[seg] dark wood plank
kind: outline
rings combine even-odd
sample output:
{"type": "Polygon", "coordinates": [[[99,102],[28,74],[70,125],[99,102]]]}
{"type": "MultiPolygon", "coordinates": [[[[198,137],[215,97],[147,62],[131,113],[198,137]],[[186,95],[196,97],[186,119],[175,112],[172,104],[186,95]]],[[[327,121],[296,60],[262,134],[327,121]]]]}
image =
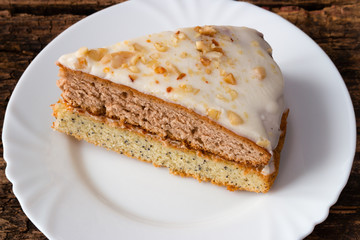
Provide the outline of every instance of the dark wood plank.
{"type": "MultiPolygon", "coordinates": [[[[118,2],[107,0],[103,1],[87,0],[78,1],[60,0],[36,1],[14,0],[0,0],[0,123],[2,127],[6,106],[12,91],[24,70],[36,55],[55,37],[69,26],[88,15],[118,2]]],[[[332,59],[342,75],[351,95],[357,118],[357,136],[360,132],[360,15],[360,1],[352,0],[343,1],[337,0],[316,1],[312,0],[295,1],[267,0],[254,0],[250,2],[270,10],[289,20],[305,32],[317,42],[332,59]]],[[[330,210],[329,217],[322,223],[316,226],[312,233],[306,239],[360,239],[360,144],[358,139],[354,163],[348,183],[336,203],[330,210]]],[[[23,213],[19,204],[11,190],[12,186],[6,178],[4,171],[6,165],[3,159],[3,150],[1,141],[0,159],[0,239],[46,239],[23,213]]]]}

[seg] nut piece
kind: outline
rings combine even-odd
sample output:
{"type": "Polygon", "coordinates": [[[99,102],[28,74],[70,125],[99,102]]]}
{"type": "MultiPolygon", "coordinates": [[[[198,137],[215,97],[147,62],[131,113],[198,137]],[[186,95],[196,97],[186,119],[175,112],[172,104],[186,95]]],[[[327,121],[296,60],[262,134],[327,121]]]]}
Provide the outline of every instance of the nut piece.
{"type": "Polygon", "coordinates": [[[178,75],[181,73],[176,66],[171,63],[167,62],[166,63],[168,67],[169,72],[173,72],[178,75]]]}
{"type": "Polygon", "coordinates": [[[253,73],[252,77],[259,80],[262,80],[266,78],[266,71],[264,67],[256,67],[254,68],[253,69],[253,73]]]}
{"type": "Polygon", "coordinates": [[[144,52],[145,50],[145,48],[139,44],[138,43],[133,43],[130,47],[129,45],[129,49],[132,51],[139,52],[144,52]]]}
{"type": "Polygon", "coordinates": [[[207,115],[211,118],[215,120],[218,120],[221,114],[221,112],[217,110],[213,109],[207,109],[207,115]]]}
{"type": "Polygon", "coordinates": [[[187,84],[183,84],[179,86],[180,90],[186,93],[193,93],[195,95],[201,90],[196,88],[195,88],[191,85],[187,84]]]}
{"type": "Polygon", "coordinates": [[[183,40],[187,38],[186,34],[182,32],[178,31],[175,33],[176,38],[181,39],[179,40],[183,40]]]}
{"type": "Polygon", "coordinates": [[[135,75],[128,75],[131,81],[134,82],[137,78],[137,76],[135,75]]]}
{"type": "Polygon", "coordinates": [[[186,74],[184,73],[180,73],[178,77],[177,76],[177,80],[180,80],[186,76],[186,74]]]}
{"type": "Polygon", "coordinates": [[[181,58],[186,58],[188,55],[188,53],[186,52],[182,52],[180,55],[181,58]]]}
{"type": "Polygon", "coordinates": [[[205,66],[209,66],[211,62],[208,58],[204,57],[200,57],[200,59],[201,63],[205,66]]]}
{"type": "Polygon", "coordinates": [[[205,53],[210,51],[210,47],[203,41],[197,41],[195,42],[196,48],[197,50],[202,52],[205,53]]]}
{"type": "Polygon", "coordinates": [[[130,65],[129,70],[134,73],[139,73],[140,71],[138,67],[134,66],[131,66],[130,65]]]}
{"type": "Polygon", "coordinates": [[[236,125],[243,124],[244,122],[244,121],[239,115],[232,111],[228,110],[227,112],[227,116],[229,120],[232,125],[236,125]]]}
{"type": "Polygon", "coordinates": [[[136,65],[141,58],[141,55],[140,54],[136,54],[136,55],[132,57],[130,61],[130,65],[136,65]]]}
{"type": "Polygon", "coordinates": [[[88,48],[86,47],[82,47],[78,49],[76,53],[76,57],[81,57],[85,56],[88,52],[88,48]]]}
{"type": "Polygon", "coordinates": [[[235,100],[238,96],[238,92],[235,90],[228,87],[225,88],[225,89],[228,94],[229,92],[229,94],[231,98],[231,100],[235,100]]]}
{"type": "Polygon", "coordinates": [[[224,54],[221,52],[216,51],[213,51],[206,53],[206,57],[210,59],[218,59],[224,54]]]}
{"type": "Polygon", "coordinates": [[[106,64],[110,62],[112,59],[112,58],[111,54],[107,54],[99,61],[103,64],[106,64]]]}
{"type": "Polygon", "coordinates": [[[164,52],[167,51],[168,47],[162,43],[158,42],[157,42],[153,44],[155,45],[154,46],[156,49],[157,50],[160,52],[164,52]]]}
{"type": "Polygon", "coordinates": [[[256,144],[262,147],[267,148],[270,146],[270,141],[266,139],[262,139],[258,141],[257,140],[256,144]]]}
{"type": "Polygon", "coordinates": [[[154,53],[150,55],[150,58],[154,60],[155,60],[159,59],[161,55],[158,53],[154,53]]]}
{"type": "Polygon", "coordinates": [[[216,29],[212,26],[206,26],[202,27],[198,26],[194,28],[194,30],[202,35],[213,36],[217,33],[216,29]]]}
{"type": "Polygon", "coordinates": [[[212,43],[217,47],[220,45],[215,39],[212,39],[212,43]]]}
{"type": "Polygon", "coordinates": [[[110,72],[110,68],[109,67],[105,67],[103,70],[104,73],[109,73],[110,72]]]}
{"type": "Polygon", "coordinates": [[[88,51],[87,53],[89,57],[90,58],[95,61],[100,61],[108,51],[107,49],[103,48],[99,48],[97,49],[93,49],[88,51]]]}
{"type": "Polygon", "coordinates": [[[224,78],[224,81],[229,84],[235,85],[236,84],[236,80],[233,75],[232,73],[228,73],[224,78]]]}
{"type": "Polygon", "coordinates": [[[76,69],[85,69],[83,68],[87,67],[87,62],[86,58],[82,57],[78,57],[80,58],[77,58],[77,62],[74,64],[76,69]]]}
{"type": "Polygon", "coordinates": [[[182,32],[178,31],[174,34],[174,36],[172,40],[175,47],[177,46],[180,40],[184,40],[188,37],[182,32]]]}
{"type": "Polygon", "coordinates": [[[221,94],[217,94],[216,97],[216,98],[225,102],[229,102],[230,101],[221,94]]]}
{"type": "Polygon", "coordinates": [[[167,71],[164,67],[158,66],[157,67],[156,66],[154,70],[155,72],[155,73],[159,74],[163,74],[167,72],[167,71]]]}
{"type": "Polygon", "coordinates": [[[111,66],[116,69],[117,68],[121,67],[122,65],[127,63],[130,58],[133,57],[134,53],[126,51],[120,51],[111,54],[112,59],[111,62],[111,66]]]}

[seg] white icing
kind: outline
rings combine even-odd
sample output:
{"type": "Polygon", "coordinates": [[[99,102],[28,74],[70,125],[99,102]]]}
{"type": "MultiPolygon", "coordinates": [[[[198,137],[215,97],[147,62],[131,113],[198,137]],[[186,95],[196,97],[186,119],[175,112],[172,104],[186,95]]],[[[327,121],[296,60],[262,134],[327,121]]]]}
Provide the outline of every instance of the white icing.
{"type": "MultiPolygon", "coordinates": [[[[284,110],[283,91],[283,79],[280,69],[268,53],[271,49],[258,32],[252,29],[242,27],[220,26],[213,26],[217,33],[212,36],[202,35],[193,28],[179,29],[180,33],[186,35],[185,39],[175,32],[165,32],[149,35],[118,43],[106,48],[110,54],[121,51],[129,51],[139,55],[143,58],[132,65],[136,66],[135,72],[130,70],[131,63],[115,69],[111,66],[111,62],[104,64],[89,57],[86,49],[82,48],[78,52],[64,55],[58,60],[61,64],[69,68],[82,71],[117,83],[122,84],[173,103],[177,103],[195,111],[200,115],[207,116],[209,109],[214,109],[220,112],[219,117],[216,122],[239,135],[246,137],[265,148],[270,152],[276,147],[280,132],[279,128],[282,114],[284,110]],[[200,41],[212,41],[213,38],[219,44],[220,51],[212,51],[202,54],[196,47],[201,45],[200,41]],[[243,119],[243,123],[234,126],[228,117],[227,110],[232,111],[243,119]],[[224,81],[224,76],[230,73],[235,77],[236,84],[230,84],[224,81]],[[155,66],[160,66],[167,70],[167,74],[157,74],[154,70],[155,66]],[[212,62],[206,67],[200,60],[200,56],[204,56],[212,62]],[[87,63],[79,68],[78,58],[85,58],[87,63]],[[154,66],[150,66],[151,61],[156,55],[160,57],[152,62],[154,66]],[[180,74],[185,72],[186,76],[178,80],[180,74]],[[130,80],[129,75],[136,77],[135,81],[130,80]],[[160,43],[160,47],[166,48],[157,48],[154,43],[160,43]],[[141,52],[134,44],[141,47],[141,52]]],[[[269,174],[273,171],[270,164],[262,171],[269,174]]]]}
{"type": "Polygon", "coordinates": [[[275,170],[275,162],[274,164],[273,154],[270,160],[266,166],[262,169],[261,174],[265,175],[269,175],[272,174],[275,170]]]}

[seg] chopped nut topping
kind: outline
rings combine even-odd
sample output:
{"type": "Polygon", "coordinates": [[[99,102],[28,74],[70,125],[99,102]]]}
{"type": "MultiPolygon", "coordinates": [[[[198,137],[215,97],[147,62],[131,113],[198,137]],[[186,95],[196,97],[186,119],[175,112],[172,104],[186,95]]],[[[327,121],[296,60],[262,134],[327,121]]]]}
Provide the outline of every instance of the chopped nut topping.
{"type": "Polygon", "coordinates": [[[228,102],[230,101],[221,94],[217,94],[216,97],[217,98],[220,100],[225,101],[223,102],[228,102]]]}
{"type": "Polygon", "coordinates": [[[271,57],[272,54],[272,48],[268,48],[266,51],[268,52],[271,57]]]}
{"type": "Polygon", "coordinates": [[[211,62],[208,58],[204,57],[200,57],[200,59],[201,63],[205,66],[209,66],[211,62]]]}
{"type": "Polygon", "coordinates": [[[155,45],[154,46],[156,49],[157,50],[160,52],[164,52],[167,51],[168,47],[162,43],[158,42],[157,42],[153,44],[155,45]]]}
{"type": "Polygon", "coordinates": [[[219,59],[223,54],[220,52],[214,51],[213,51],[206,53],[205,56],[210,59],[219,59]]]}
{"type": "Polygon", "coordinates": [[[184,92],[187,93],[194,93],[196,95],[200,90],[201,89],[197,89],[192,86],[192,85],[187,84],[183,84],[179,86],[179,89],[184,92]]]}
{"type": "Polygon", "coordinates": [[[218,120],[221,114],[221,112],[217,110],[213,109],[207,109],[207,115],[211,118],[215,120],[218,120]]]}
{"type": "Polygon", "coordinates": [[[224,81],[229,84],[235,85],[236,84],[236,80],[233,75],[232,73],[228,73],[224,78],[224,81]]]}
{"type": "Polygon", "coordinates": [[[150,55],[150,58],[155,60],[160,58],[161,54],[160,56],[160,53],[154,53],[150,55]]]}
{"type": "Polygon", "coordinates": [[[137,76],[135,75],[129,75],[130,80],[133,82],[137,79],[137,76]]]}
{"type": "Polygon", "coordinates": [[[223,50],[221,49],[223,48],[217,47],[213,48],[212,49],[212,50],[220,53],[224,54],[223,50]]]}
{"type": "Polygon", "coordinates": [[[80,69],[85,69],[83,68],[87,67],[87,62],[86,58],[82,57],[78,57],[80,58],[77,58],[77,62],[75,64],[75,68],[80,69]]]}
{"type": "Polygon", "coordinates": [[[256,144],[262,147],[267,148],[271,145],[270,144],[269,140],[265,139],[262,139],[258,141],[257,140],[256,144]]]}
{"type": "Polygon", "coordinates": [[[169,93],[174,89],[171,87],[169,87],[165,90],[169,93]]]}
{"type": "Polygon", "coordinates": [[[147,64],[145,63],[147,62],[144,56],[141,56],[140,60],[143,64],[147,64]]]}
{"type": "Polygon", "coordinates": [[[195,44],[196,44],[196,48],[197,50],[202,52],[205,53],[210,51],[210,48],[207,44],[206,45],[204,41],[196,41],[195,44]]]}
{"type": "Polygon", "coordinates": [[[184,40],[188,37],[182,32],[178,31],[174,34],[173,40],[172,38],[173,44],[175,46],[177,46],[179,41],[180,40],[184,40]]]}
{"type": "Polygon", "coordinates": [[[95,61],[100,61],[108,51],[107,49],[103,48],[99,48],[97,49],[93,49],[88,51],[87,54],[89,57],[90,58],[95,61]]]}
{"type": "Polygon", "coordinates": [[[157,67],[156,66],[154,70],[155,72],[155,73],[159,74],[163,74],[167,72],[167,71],[164,67],[158,66],[157,67]]]}
{"type": "Polygon", "coordinates": [[[266,78],[266,71],[264,67],[256,67],[254,68],[253,69],[253,73],[252,77],[259,80],[262,80],[266,78]]]}
{"type": "Polygon", "coordinates": [[[137,52],[144,52],[145,50],[145,48],[139,44],[138,43],[134,43],[130,46],[130,50],[137,52]]]}
{"type": "Polygon", "coordinates": [[[130,65],[129,70],[134,73],[139,73],[140,71],[138,67],[134,66],[131,66],[130,65]]]}
{"type": "Polygon", "coordinates": [[[134,53],[126,51],[120,51],[111,54],[112,59],[111,62],[111,66],[116,69],[117,68],[121,67],[122,65],[127,63],[127,62],[134,54],[134,53]]]}
{"type": "Polygon", "coordinates": [[[105,67],[103,70],[104,73],[108,73],[110,71],[109,67],[105,67]]]}
{"type": "Polygon", "coordinates": [[[180,55],[181,58],[186,58],[188,56],[187,52],[182,52],[180,55]]]}
{"type": "Polygon", "coordinates": [[[243,124],[244,122],[244,121],[239,115],[234,112],[230,110],[227,111],[227,116],[229,120],[232,125],[236,125],[243,124]]]}
{"type": "Polygon", "coordinates": [[[142,55],[138,54],[134,56],[133,56],[130,61],[130,65],[136,65],[141,58],[141,56],[142,55]]]}
{"type": "Polygon", "coordinates": [[[174,47],[177,47],[179,42],[179,39],[175,37],[173,39],[172,37],[172,42],[174,47]]]}
{"type": "Polygon", "coordinates": [[[107,54],[99,61],[103,64],[106,64],[110,62],[112,58],[111,54],[107,54]]]}
{"type": "Polygon", "coordinates": [[[176,66],[168,62],[165,63],[168,65],[168,70],[170,70],[170,72],[173,72],[179,75],[181,73],[176,66]]]}
{"type": "Polygon", "coordinates": [[[175,33],[176,38],[181,39],[179,40],[183,40],[187,38],[186,34],[182,32],[178,31],[175,33]]]}
{"type": "Polygon", "coordinates": [[[217,33],[216,29],[212,26],[206,26],[202,27],[198,26],[194,28],[194,30],[202,35],[213,36],[217,33]]]}
{"type": "Polygon", "coordinates": [[[177,80],[180,80],[186,76],[186,74],[184,73],[180,73],[178,77],[177,76],[177,80]]]}
{"type": "Polygon", "coordinates": [[[156,60],[151,60],[147,62],[146,65],[146,66],[155,70],[155,68],[159,66],[159,62],[156,60]]]}
{"type": "Polygon", "coordinates": [[[82,47],[78,49],[76,53],[76,57],[81,57],[85,56],[88,52],[88,48],[86,47],[82,47]]]}
{"type": "Polygon", "coordinates": [[[226,74],[225,70],[221,69],[219,69],[220,73],[221,76],[225,76],[226,74]]]}
{"type": "Polygon", "coordinates": [[[216,46],[219,46],[219,43],[214,39],[212,39],[212,43],[216,46]]]}
{"type": "Polygon", "coordinates": [[[225,87],[225,92],[226,90],[227,94],[228,92],[231,98],[231,100],[235,100],[238,96],[238,92],[235,90],[228,87],[225,87]]]}

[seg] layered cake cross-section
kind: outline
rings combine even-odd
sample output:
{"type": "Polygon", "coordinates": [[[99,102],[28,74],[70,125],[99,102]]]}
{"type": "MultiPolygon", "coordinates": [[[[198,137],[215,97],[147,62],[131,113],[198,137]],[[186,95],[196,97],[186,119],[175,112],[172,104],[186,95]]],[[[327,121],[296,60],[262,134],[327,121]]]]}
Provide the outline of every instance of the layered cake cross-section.
{"type": "Polygon", "coordinates": [[[54,129],[72,136],[134,158],[152,163],[156,166],[167,167],[171,173],[183,176],[191,176],[201,181],[209,181],[215,184],[225,186],[230,190],[244,190],[258,192],[268,192],[278,173],[280,154],[284,141],[288,111],[285,107],[283,97],[284,81],[280,70],[272,57],[272,49],[259,32],[251,28],[227,26],[198,26],[152,34],[118,43],[108,47],[93,49],[83,47],[75,52],[61,56],[58,61],[60,79],[56,83],[62,91],[62,99],[52,106],[56,120],[53,124],[54,129]]]}

